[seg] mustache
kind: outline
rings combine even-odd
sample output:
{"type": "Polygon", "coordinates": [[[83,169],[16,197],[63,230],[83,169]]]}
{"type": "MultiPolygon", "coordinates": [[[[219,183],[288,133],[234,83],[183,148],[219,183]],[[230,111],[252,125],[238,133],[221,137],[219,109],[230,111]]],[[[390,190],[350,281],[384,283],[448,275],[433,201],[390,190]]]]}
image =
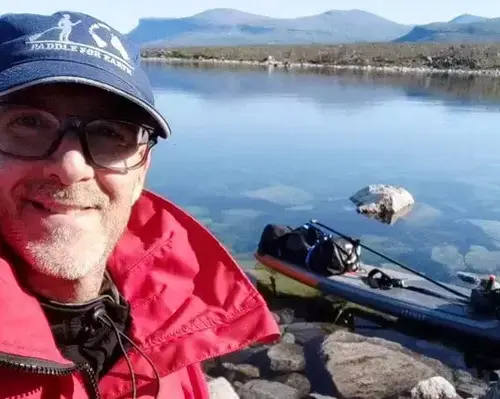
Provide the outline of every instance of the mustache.
{"type": "Polygon", "coordinates": [[[32,200],[41,202],[48,201],[53,201],[72,206],[86,208],[105,208],[109,203],[109,198],[97,187],[95,183],[80,183],[69,186],[64,186],[59,183],[51,181],[43,183],[39,182],[30,182],[27,184],[23,184],[22,197],[32,200]]]}

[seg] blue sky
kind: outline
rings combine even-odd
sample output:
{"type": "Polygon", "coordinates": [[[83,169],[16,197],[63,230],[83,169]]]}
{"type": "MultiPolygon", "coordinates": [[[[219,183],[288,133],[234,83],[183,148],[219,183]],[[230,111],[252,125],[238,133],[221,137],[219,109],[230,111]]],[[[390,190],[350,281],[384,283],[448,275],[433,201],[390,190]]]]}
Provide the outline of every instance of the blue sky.
{"type": "Polygon", "coordinates": [[[350,9],[357,8],[372,12],[384,17],[401,23],[420,24],[436,21],[443,21],[448,20],[460,14],[467,13],[489,17],[500,17],[500,0],[337,0],[205,0],[185,0],[177,1],[155,0],[82,0],[77,1],[65,0],[46,0],[42,1],[28,0],[5,0],[0,3],[0,13],[13,12],[31,12],[47,14],[57,10],[82,11],[100,18],[112,25],[116,28],[125,32],[131,29],[137,24],[138,18],[151,16],[162,17],[177,17],[188,16],[210,8],[235,8],[243,11],[277,17],[293,17],[316,14],[333,9],[350,9]]]}

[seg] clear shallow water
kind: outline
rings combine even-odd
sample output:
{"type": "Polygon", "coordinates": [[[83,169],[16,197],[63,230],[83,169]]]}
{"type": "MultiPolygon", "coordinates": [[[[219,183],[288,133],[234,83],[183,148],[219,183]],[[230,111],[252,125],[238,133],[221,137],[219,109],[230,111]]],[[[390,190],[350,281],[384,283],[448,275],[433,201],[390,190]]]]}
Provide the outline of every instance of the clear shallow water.
{"type": "MultiPolygon", "coordinates": [[[[147,186],[187,209],[213,231],[246,266],[253,265],[252,256],[263,228],[268,223],[297,225],[314,217],[347,234],[361,237],[365,243],[441,280],[451,280],[459,269],[487,273],[500,271],[500,96],[499,81],[483,79],[464,79],[413,77],[371,77],[364,75],[335,76],[242,69],[172,67],[159,64],[146,64],[147,72],[153,84],[159,109],[169,118],[173,131],[172,139],[157,146],[147,186]],[[371,183],[384,183],[405,186],[415,197],[417,204],[409,216],[390,227],[358,215],[348,199],[355,191],[371,183]]],[[[380,259],[369,257],[372,262],[385,262],[380,259]]]]}

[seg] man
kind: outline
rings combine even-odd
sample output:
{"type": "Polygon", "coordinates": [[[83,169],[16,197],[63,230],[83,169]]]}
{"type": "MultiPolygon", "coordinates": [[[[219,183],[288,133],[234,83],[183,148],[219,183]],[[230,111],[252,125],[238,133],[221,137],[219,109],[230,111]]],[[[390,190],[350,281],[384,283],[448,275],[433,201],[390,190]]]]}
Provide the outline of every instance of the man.
{"type": "Polygon", "coordinates": [[[48,16],[20,14],[3,15],[0,21],[0,397],[47,398],[209,398],[200,362],[237,350],[254,343],[276,340],[279,331],[263,300],[225,249],[209,232],[175,205],[143,189],[152,149],[158,141],[171,135],[169,125],[153,106],[153,95],[148,80],[138,64],[139,56],[119,33],[102,22],[84,14],[65,12],[48,16]],[[95,25],[107,27],[98,32],[102,40],[120,42],[120,52],[114,45],[98,46],[88,30],[95,25]],[[58,28],[63,21],[75,21],[62,39],[58,28]]]}

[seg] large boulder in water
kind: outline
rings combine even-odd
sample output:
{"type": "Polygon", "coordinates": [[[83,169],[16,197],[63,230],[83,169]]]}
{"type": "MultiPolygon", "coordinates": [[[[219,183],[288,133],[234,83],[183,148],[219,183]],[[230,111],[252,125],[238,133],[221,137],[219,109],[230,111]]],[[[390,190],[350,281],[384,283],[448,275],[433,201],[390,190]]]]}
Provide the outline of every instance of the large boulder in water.
{"type": "Polygon", "coordinates": [[[357,212],[387,224],[392,224],[397,220],[410,212],[415,202],[413,197],[405,188],[382,184],[372,184],[360,190],[351,196],[350,199],[357,207],[357,212]]]}

